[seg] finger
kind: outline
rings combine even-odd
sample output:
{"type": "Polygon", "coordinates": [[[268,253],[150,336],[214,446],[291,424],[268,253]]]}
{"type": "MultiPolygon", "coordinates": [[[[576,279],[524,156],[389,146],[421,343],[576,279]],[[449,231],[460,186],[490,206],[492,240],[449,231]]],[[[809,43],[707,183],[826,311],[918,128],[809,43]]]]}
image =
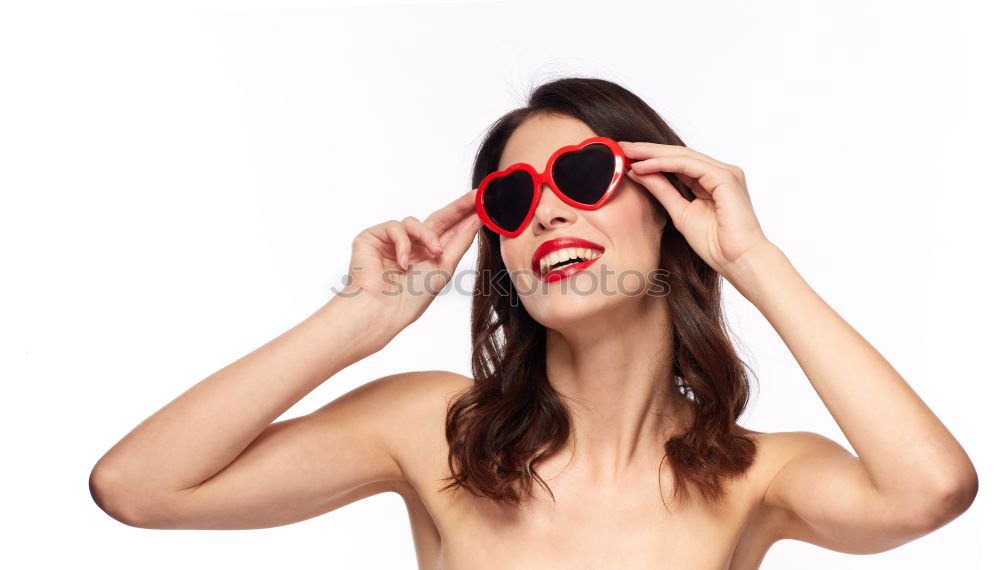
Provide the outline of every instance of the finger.
{"type": "MultiPolygon", "coordinates": [[[[688,188],[695,197],[707,199],[711,198],[710,194],[701,187],[697,180],[685,174],[679,173],[673,173],[685,188],[688,188]]],[[[682,190],[679,187],[678,190],[682,190]]]]}
{"type": "Polygon", "coordinates": [[[406,270],[410,249],[410,240],[404,226],[399,221],[393,221],[385,224],[385,230],[388,237],[395,245],[396,261],[405,273],[406,270]]]}
{"type": "Polygon", "coordinates": [[[679,229],[678,222],[683,219],[683,210],[691,204],[666,177],[654,172],[650,174],[637,174],[629,173],[633,180],[641,184],[649,190],[665,208],[674,224],[679,229]]]}
{"type": "Polygon", "coordinates": [[[711,195],[720,186],[726,183],[738,183],[734,173],[725,168],[719,167],[701,160],[681,155],[671,155],[669,156],[660,156],[633,163],[631,169],[638,174],[646,174],[657,171],[663,171],[684,174],[696,179],[699,185],[711,195]]]}
{"type": "Polygon", "coordinates": [[[625,142],[619,144],[628,158],[635,160],[641,160],[654,157],[676,154],[696,159],[730,171],[739,178],[742,174],[742,170],[737,166],[725,163],[686,146],[664,144],[648,142],[625,142]]]}
{"type": "MultiPolygon", "coordinates": [[[[712,199],[711,194],[704,189],[700,184],[697,179],[682,173],[675,172],[673,173],[681,183],[683,188],[687,188],[695,198],[700,198],[708,200],[712,199]]],[[[637,176],[653,176],[657,173],[652,173],[640,174],[630,169],[625,174],[633,174],[637,176]]],[[[679,192],[682,189],[678,188],[679,192]]]]}
{"type": "MultiPolygon", "coordinates": [[[[678,170],[672,172],[683,185],[688,188],[695,198],[699,198],[707,200],[711,200],[712,196],[711,192],[705,189],[697,177],[686,174],[678,170]]],[[[638,169],[632,168],[626,173],[651,178],[659,172],[671,172],[664,168],[658,169],[649,165],[648,162],[654,159],[648,159],[645,161],[638,161],[632,165],[643,163],[638,169]]]]}
{"type": "Polygon", "coordinates": [[[477,232],[482,226],[482,222],[476,212],[469,215],[450,230],[445,241],[444,252],[441,257],[446,267],[450,271],[456,267],[458,262],[464,254],[469,248],[477,232]]]}
{"type": "MultiPolygon", "coordinates": [[[[467,215],[458,223],[454,225],[447,231],[441,236],[441,240],[445,248],[447,248],[447,244],[452,241],[460,228],[461,228],[462,224],[468,222],[472,215],[467,215]]],[[[478,214],[474,217],[478,218],[478,214]]]]}
{"type": "Polygon", "coordinates": [[[721,167],[727,166],[726,164],[705,154],[683,145],[676,145],[646,142],[624,142],[622,148],[628,157],[640,160],[657,156],[662,156],[672,154],[677,154],[697,159],[721,167]]]}
{"type": "Polygon", "coordinates": [[[697,184],[697,180],[685,174],[681,173],[674,173],[681,182],[689,187],[697,184]]]}
{"type": "Polygon", "coordinates": [[[444,251],[437,234],[424,224],[412,216],[408,216],[402,220],[402,222],[410,236],[421,243],[434,255],[438,255],[444,251]]]}
{"type": "Polygon", "coordinates": [[[437,234],[441,235],[457,223],[462,222],[469,213],[475,211],[475,197],[478,189],[474,188],[442,208],[432,213],[423,223],[437,234]]]}

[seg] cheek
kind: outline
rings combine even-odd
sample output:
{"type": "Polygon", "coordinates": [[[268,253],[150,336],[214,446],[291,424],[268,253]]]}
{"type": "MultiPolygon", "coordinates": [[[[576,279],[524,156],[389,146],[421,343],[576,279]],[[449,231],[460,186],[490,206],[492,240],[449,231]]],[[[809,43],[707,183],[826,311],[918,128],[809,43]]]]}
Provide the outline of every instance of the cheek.
{"type": "Polygon", "coordinates": [[[513,257],[511,251],[512,248],[509,244],[509,239],[502,237],[500,239],[500,255],[505,267],[509,270],[512,269],[510,261],[513,257]]]}
{"type": "Polygon", "coordinates": [[[638,224],[644,224],[651,214],[648,202],[648,191],[643,188],[638,187],[636,183],[626,178],[622,183],[615,196],[602,208],[593,213],[599,214],[609,222],[618,225],[630,225],[634,227],[638,224]]]}
{"type": "Polygon", "coordinates": [[[519,236],[514,238],[500,237],[500,254],[506,269],[511,272],[520,269],[524,269],[524,242],[519,236]]]}
{"type": "Polygon", "coordinates": [[[519,236],[515,238],[502,237],[500,243],[500,256],[508,275],[517,291],[529,291],[535,279],[530,266],[530,253],[526,252],[527,240],[520,240],[519,236]]]}
{"type": "MultiPolygon", "coordinates": [[[[629,221],[637,228],[641,227],[647,231],[654,227],[658,234],[664,220],[658,219],[658,209],[662,209],[657,200],[647,189],[630,180],[625,180],[619,196],[624,205],[625,215],[629,217],[629,221]]],[[[667,215],[664,210],[663,215],[667,215]]]]}
{"type": "Polygon", "coordinates": [[[658,264],[660,236],[662,231],[662,225],[657,222],[655,211],[646,198],[635,189],[626,188],[616,200],[595,213],[600,215],[599,221],[601,228],[612,240],[616,248],[616,254],[624,265],[635,268],[658,264]]]}

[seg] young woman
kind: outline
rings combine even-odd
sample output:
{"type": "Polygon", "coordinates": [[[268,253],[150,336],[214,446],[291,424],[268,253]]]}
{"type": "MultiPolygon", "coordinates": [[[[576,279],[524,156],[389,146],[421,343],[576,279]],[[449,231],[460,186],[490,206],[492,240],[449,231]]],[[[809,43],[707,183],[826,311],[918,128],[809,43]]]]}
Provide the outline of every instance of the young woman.
{"type": "Polygon", "coordinates": [[[757,223],[742,170],[688,148],[654,111],[631,92],[605,79],[564,78],[537,87],[527,107],[510,112],[493,124],[476,157],[471,190],[423,220],[391,221],[363,230],[353,241],[349,286],[294,328],[195,385],[140,424],[100,459],[89,480],[95,500],[111,517],[144,528],[239,529],[284,525],[319,515],[379,492],[397,492],[408,506],[421,569],[620,568],[752,569],[777,539],[797,539],[847,553],[880,553],[931,532],[967,509],[977,492],[977,474],[960,444],[881,355],[814,292],[757,223]],[[370,381],[304,417],[274,423],[290,406],[349,364],[376,353],[426,309],[478,233],[478,271],[472,318],[473,378],[439,370],[406,372],[370,381]],[[820,435],[807,432],[760,433],[737,425],[749,396],[748,375],[726,332],[719,299],[724,277],[773,324],[858,455],[820,435]]]}

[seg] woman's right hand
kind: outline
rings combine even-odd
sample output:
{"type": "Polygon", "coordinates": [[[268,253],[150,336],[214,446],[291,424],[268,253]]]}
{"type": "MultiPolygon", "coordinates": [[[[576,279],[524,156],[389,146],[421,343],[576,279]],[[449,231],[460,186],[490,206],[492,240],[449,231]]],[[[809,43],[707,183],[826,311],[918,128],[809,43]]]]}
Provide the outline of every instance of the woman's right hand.
{"type": "Polygon", "coordinates": [[[393,402],[409,399],[415,388],[402,388],[413,380],[406,378],[362,388],[308,416],[275,423],[277,417],[327,379],[376,350],[416,319],[449,281],[461,256],[469,247],[481,224],[474,207],[474,192],[468,192],[420,222],[412,218],[387,222],[362,231],[353,241],[349,286],[296,326],[198,383],[142,422],[95,464],[88,485],[97,504],[116,519],[141,528],[259,528],[288,524],[347,503],[330,499],[348,495],[345,490],[367,488],[378,493],[367,483],[378,482],[387,491],[405,476],[388,450],[389,421],[371,421],[371,410],[402,412],[393,402]],[[317,453],[327,458],[317,463],[317,453]],[[399,268],[409,265],[405,275],[399,268]]]}
{"type": "Polygon", "coordinates": [[[392,220],[367,228],[354,238],[347,285],[338,293],[338,297],[349,297],[367,296],[386,312],[379,312],[393,320],[397,331],[415,321],[450,280],[460,259],[470,246],[475,234],[482,225],[474,206],[476,190],[473,189],[430,215],[422,222],[411,216],[398,220],[392,220]]]}

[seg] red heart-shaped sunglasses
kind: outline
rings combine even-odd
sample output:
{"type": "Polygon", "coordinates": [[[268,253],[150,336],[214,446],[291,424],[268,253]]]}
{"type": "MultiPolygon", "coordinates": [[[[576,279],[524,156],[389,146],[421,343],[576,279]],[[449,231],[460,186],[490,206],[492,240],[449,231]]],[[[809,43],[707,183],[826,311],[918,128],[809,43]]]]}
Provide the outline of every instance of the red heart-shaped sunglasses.
{"type": "Polygon", "coordinates": [[[529,223],[540,200],[542,184],[548,185],[558,197],[571,206],[587,210],[596,210],[608,201],[620,184],[626,169],[632,164],[615,141],[607,137],[598,136],[587,139],[578,144],[559,148],[549,158],[541,175],[529,163],[515,163],[500,171],[491,172],[479,184],[476,196],[476,209],[485,226],[497,233],[509,237],[518,236],[529,223]]]}

